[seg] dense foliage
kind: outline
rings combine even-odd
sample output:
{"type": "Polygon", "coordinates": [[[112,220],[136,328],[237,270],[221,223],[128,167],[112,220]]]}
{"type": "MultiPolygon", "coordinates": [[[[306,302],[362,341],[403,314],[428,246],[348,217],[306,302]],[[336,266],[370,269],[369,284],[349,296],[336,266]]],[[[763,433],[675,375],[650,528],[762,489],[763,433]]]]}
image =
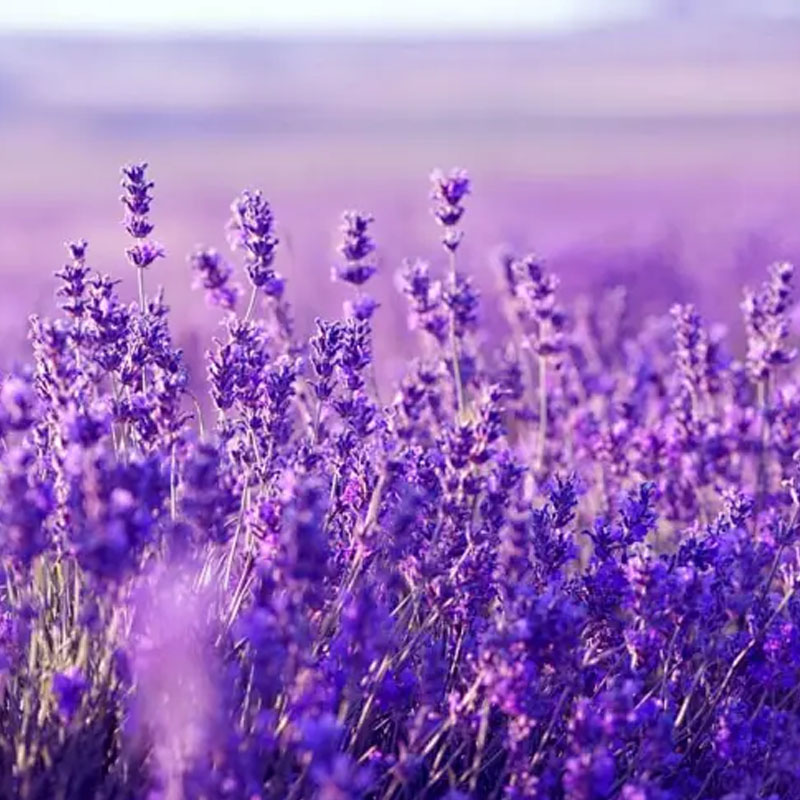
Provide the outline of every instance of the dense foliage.
{"type": "Polygon", "coordinates": [[[171,337],[165,298],[149,290],[165,252],[151,237],[152,183],[143,164],[122,170],[129,259],[140,302],[122,303],[114,280],[92,271],[85,241],[69,244],[69,263],[58,272],[59,317],[31,319],[32,364],[4,373],[0,385],[0,795],[4,798],[215,798],[281,800],[367,798],[562,798],[566,800],[800,797],[800,545],[798,541],[800,404],[790,333],[792,267],[778,263],[742,304],[747,349],[738,358],[688,304],[633,331],[619,288],[569,311],[559,301],[557,280],[536,255],[502,253],[496,258],[506,321],[503,330],[480,327],[480,296],[460,263],[469,181],[463,170],[432,174],[432,211],[443,241],[442,266],[409,259],[396,274],[420,348],[391,400],[381,399],[373,367],[373,317],[381,311],[364,289],[380,264],[368,213],[345,212],[332,275],[353,288],[341,320],[319,320],[307,341],[295,332],[271,207],[259,191],[247,191],[234,201],[228,232],[239,268],[214,249],[199,249],[188,259],[195,281],[222,325],[206,356],[210,402],[190,391],[188,365],[171,337]]]}

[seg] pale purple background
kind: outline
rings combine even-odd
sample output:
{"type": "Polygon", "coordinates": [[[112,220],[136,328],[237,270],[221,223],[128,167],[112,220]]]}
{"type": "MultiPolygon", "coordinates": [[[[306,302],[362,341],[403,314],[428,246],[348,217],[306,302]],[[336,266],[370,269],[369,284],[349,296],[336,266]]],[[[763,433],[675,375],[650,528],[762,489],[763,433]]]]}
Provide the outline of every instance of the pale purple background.
{"type": "MultiPolygon", "coordinates": [[[[118,168],[125,160],[148,159],[157,188],[153,219],[170,256],[151,271],[150,282],[164,282],[180,323],[180,337],[189,350],[203,350],[216,319],[190,287],[185,257],[195,243],[224,246],[223,228],[231,198],[244,187],[260,187],[273,202],[283,242],[279,261],[302,328],[317,314],[338,314],[345,291],[328,283],[338,213],[349,206],[374,211],[383,274],[374,291],[385,305],[377,325],[383,334],[402,332],[405,309],[390,280],[403,255],[438,257],[435,227],[427,209],[428,173],[433,166],[466,165],[475,179],[468,205],[464,264],[491,293],[487,253],[501,241],[548,255],[570,294],[620,281],[628,284],[641,314],[666,310],[674,300],[695,298],[707,316],[735,323],[742,282],[758,280],[770,259],[800,256],[800,23],[712,18],[667,19],[524,38],[429,39],[150,37],[11,34],[0,36],[0,259],[3,281],[0,356],[5,363],[18,348],[29,312],[52,309],[52,270],[61,266],[65,239],[88,237],[92,264],[128,279],[126,291],[132,297],[133,283],[121,255],[126,243],[120,220],[118,168]]],[[[400,354],[409,349],[405,338],[397,340],[400,354]]]]}

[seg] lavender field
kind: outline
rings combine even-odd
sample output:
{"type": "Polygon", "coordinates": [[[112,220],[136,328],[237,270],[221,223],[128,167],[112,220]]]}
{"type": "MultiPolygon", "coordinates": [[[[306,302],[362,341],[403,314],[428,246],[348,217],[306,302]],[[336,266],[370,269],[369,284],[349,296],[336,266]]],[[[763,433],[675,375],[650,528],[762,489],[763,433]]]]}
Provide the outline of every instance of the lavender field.
{"type": "Polygon", "coordinates": [[[800,206],[800,25],[756,20],[746,27],[700,18],[504,40],[302,40],[0,36],[0,273],[4,279],[0,363],[0,800],[439,800],[778,800],[800,798],[800,410],[796,277],[800,206]]]}

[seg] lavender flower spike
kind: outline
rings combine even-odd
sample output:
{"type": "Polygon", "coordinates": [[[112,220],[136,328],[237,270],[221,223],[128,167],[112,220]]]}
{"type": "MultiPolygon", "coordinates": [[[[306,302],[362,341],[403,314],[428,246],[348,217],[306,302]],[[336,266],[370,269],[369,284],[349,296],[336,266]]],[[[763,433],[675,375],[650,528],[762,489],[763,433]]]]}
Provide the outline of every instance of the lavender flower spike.
{"type": "MultiPolygon", "coordinates": [[[[147,163],[128,165],[122,168],[123,177],[122,184],[124,191],[121,200],[126,209],[124,223],[126,229],[133,238],[139,240],[147,239],[154,228],[149,216],[152,199],[151,191],[155,184],[146,178],[147,163]]],[[[144,243],[132,247],[127,252],[129,259],[137,267],[147,267],[157,258],[163,255],[163,249],[156,243],[144,243]]]]}
{"type": "Polygon", "coordinates": [[[195,276],[193,288],[201,288],[205,290],[207,303],[212,306],[217,306],[229,311],[234,309],[240,293],[239,287],[229,282],[234,268],[222,257],[218,251],[212,248],[198,248],[189,258],[190,264],[195,276]]]}
{"type": "Polygon", "coordinates": [[[445,248],[453,252],[457,249],[463,235],[456,228],[465,210],[462,204],[464,197],[471,191],[471,183],[466,170],[459,168],[452,168],[448,174],[440,169],[435,169],[431,174],[432,189],[431,196],[433,203],[432,212],[438,223],[445,229],[442,241],[445,248]]]}
{"type": "Polygon", "coordinates": [[[229,240],[233,249],[245,250],[246,269],[252,285],[263,290],[266,294],[275,297],[280,297],[283,290],[283,281],[273,268],[275,253],[279,240],[274,233],[274,219],[270,205],[263,197],[260,191],[244,191],[231,205],[232,216],[228,224],[229,240]]]}
{"type": "Polygon", "coordinates": [[[61,305],[66,314],[74,319],[76,323],[80,321],[86,311],[86,302],[85,295],[90,269],[86,265],[86,251],[89,244],[84,240],[78,240],[65,244],[73,262],[64,266],[60,271],[54,274],[64,283],[56,292],[57,296],[64,299],[61,305]]]}
{"type": "Polygon", "coordinates": [[[122,168],[124,193],[120,198],[125,208],[124,226],[127,231],[137,242],[126,250],[126,255],[131,265],[137,268],[139,281],[140,309],[144,315],[146,307],[143,271],[157,259],[165,255],[162,245],[147,240],[154,227],[149,218],[150,208],[152,201],[151,190],[155,184],[146,177],[147,162],[127,165],[122,168]]]}
{"type": "Polygon", "coordinates": [[[334,268],[333,277],[357,286],[363,285],[376,271],[375,265],[369,260],[369,256],[375,251],[375,245],[367,230],[374,218],[369,214],[351,210],[343,212],[341,230],[343,238],[338,251],[345,260],[345,264],[334,268]]]}
{"type": "MultiPolygon", "coordinates": [[[[466,171],[460,168],[454,168],[447,175],[440,169],[434,170],[430,175],[433,186],[431,196],[433,203],[432,212],[437,221],[445,230],[441,241],[449,256],[449,271],[450,341],[454,381],[459,415],[464,415],[466,408],[466,398],[464,384],[461,374],[461,349],[459,338],[463,333],[462,326],[456,318],[456,305],[464,305],[460,301],[454,302],[459,295],[459,278],[456,271],[456,252],[462,237],[462,233],[457,226],[464,212],[462,201],[470,191],[470,181],[466,171]]],[[[469,298],[469,303],[475,306],[472,302],[475,298],[469,298]]]]}
{"type": "Polygon", "coordinates": [[[747,337],[747,368],[754,382],[763,382],[776,367],[791,363],[796,358],[796,351],[787,345],[786,341],[789,335],[789,318],[792,280],[794,276],[793,265],[784,261],[770,265],[769,277],[757,294],[747,290],[742,306],[747,337]]]}

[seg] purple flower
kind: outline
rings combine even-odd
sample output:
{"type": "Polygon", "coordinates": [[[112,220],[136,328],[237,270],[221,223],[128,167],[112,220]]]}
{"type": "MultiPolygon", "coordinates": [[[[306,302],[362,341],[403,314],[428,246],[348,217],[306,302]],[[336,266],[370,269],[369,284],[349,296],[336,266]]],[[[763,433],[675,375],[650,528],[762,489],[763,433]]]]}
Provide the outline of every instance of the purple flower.
{"type": "Polygon", "coordinates": [[[371,330],[369,321],[350,318],[345,323],[338,363],[345,375],[348,388],[354,391],[364,386],[363,372],[371,362],[371,330]]]}
{"type": "Polygon", "coordinates": [[[460,243],[460,233],[455,230],[465,210],[462,204],[464,197],[470,193],[471,183],[466,170],[459,168],[454,168],[448,174],[439,169],[434,170],[431,174],[432,190],[431,197],[433,201],[432,212],[438,223],[445,228],[443,243],[447,250],[455,251],[460,243]]]}
{"type": "Polygon", "coordinates": [[[82,568],[97,578],[112,583],[121,581],[140,565],[140,559],[147,548],[153,546],[157,531],[157,521],[164,508],[170,485],[163,465],[158,457],[138,458],[127,463],[115,463],[108,454],[93,455],[76,453],[75,462],[70,464],[68,495],[65,511],[69,520],[69,542],[82,568]]]}
{"type": "Polygon", "coordinates": [[[367,295],[362,295],[352,301],[345,301],[345,316],[354,318],[355,320],[366,321],[371,320],[375,312],[380,305],[375,299],[367,295]]]}
{"type": "Polygon", "coordinates": [[[89,244],[84,240],[79,240],[66,245],[72,259],[72,263],[65,266],[54,275],[62,281],[62,286],[55,292],[58,297],[63,298],[62,309],[77,322],[85,315],[86,302],[87,277],[90,271],[85,263],[86,251],[89,244]]]}
{"type": "Polygon", "coordinates": [[[286,510],[285,524],[281,537],[282,558],[281,567],[286,578],[305,592],[308,598],[316,597],[322,588],[322,582],[329,570],[329,546],[323,524],[327,498],[323,486],[317,481],[306,480],[297,487],[293,501],[286,510]]]}
{"type": "Polygon", "coordinates": [[[122,168],[123,179],[122,184],[124,191],[121,200],[125,208],[125,228],[132,237],[141,242],[125,250],[130,264],[141,269],[146,268],[157,259],[164,256],[164,251],[161,245],[146,240],[154,228],[149,219],[150,207],[152,200],[151,191],[155,184],[146,178],[147,162],[138,164],[131,164],[122,168]]]}
{"type": "Polygon", "coordinates": [[[79,445],[83,448],[90,448],[111,432],[112,416],[110,405],[106,402],[96,401],[87,407],[71,404],[64,412],[62,418],[62,436],[66,442],[79,445]]]}
{"type": "Polygon", "coordinates": [[[791,363],[796,358],[796,349],[787,347],[786,343],[789,333],[789,316],[791,284],[795,270],[790,263],[780,262],[769,266],[769,278],[758,293],[747,290],[742,305],[747,337],[747,366],[752,379],[756,381],[763,380],[775,367],[791,363]]]}
{"type": "Polygon", "coordinates": [[[74,717],[81,705],[89,685],[82,673],[76,666],[66,671],[54,674],[52,687],[60,715],[68,722],[74,717]]]}
{"type": "Polygon", "coordinates": [[[156,243],[146,242],[142,244],[138,244],[126,249],[126,254],[130,263],[134,266],[138,268],[144,269],[150,266],[156,259],[164,257],[165,253],[163,247],[156,243]]]}
{"type": "Polygon", "coordinates": [[[52,483],[36,474],[35,457],[29,446],[24,445],[5,452],[0,475],[0,551],[25,565],[29,565],[35,556],[44,551],[49,544],[50,532],[45,524],[55,505],[55,501],[52,483]]]}
{"type": "Polygon", "coordinates": [[[117,282],[106,275],[90,278],[88,285],[87,302],[88,317],[85,328],[85,337],[90,358],[106,371],[112,373],[119,368],[127,352],[128,339],[131,331],[131,313],[129,308],[120,302],[116,289],[117,282]]]}
{"type": "Polygon", "coordinates": [[[555,292],[558,286],[558,278],[547,271],[542,260],[533,253],[513,263],[511,268],[516,276],[515,292],[518,304],[517,314],[523,326],[529,334],[532,348],[540,355],[548,355],[560,352],[564,347],[563,334],[566,324],[566,317],[557,304],[555,292]]]}
{"type": "Polygon", "coordinates": [[[190,257],[190,263],[195,276],[193,287],[205,289],[207,303],[211,306],[217,306],[226,310],[234,310],[240,292],[238,287],[230,283],[230,278],[233,272],[233,267],[224,260],[220,253],[213,248],[196,250],[190,257]]]}
{"type": "Polygon", "coordinates": [[[181,508],[187,520],[191,521],[195,527],[198,541],[225,542],[228,536],[230,520],[238,509],[239,503],[234,493],[232,476],[226,473],[219,451],[213,444],[198,443],[193,446],[184,466],[184,485],[181,508]]]}
{"type": "Polygon", "coordinates": [[[335,368],[340,362],[345,333],[344,324],[337,322],[330,323],[320,319],[316,319],[317,332],[310,340],[311,353],[310,359],[317,378],[313,385],[318,400],[326,400],[331,396],[333,389],[333,377],[335,368]]]}
{"type": "MultiPolygon", "coordinates": [[[[431,334],[442,344],[446,340],[450,323],[448,315],[444,312],[442,298],[443,292],[441,282],[431,279],[429,263],[418,259],[413,261],[405,260],[397,276],[397,282],[400,289],[408,298],[411,308],[409,324],[412,329],[420,328],[431,334]]],[[[451,302],[458,303],[459,295],[454,295],[451,302]]]]}
{"type": "Polygon", "coordinates": [[[286,444],[291,439],[292,427],[292,420],[290,410],[291,401],[295,394],[295,385],[298,375],[298,365],[297,361],[288,356],[282,356],[275,363],[271,364],[265,376],[265,391],[267,402],[265,431],[268,438],[267,446],[269,451],[274,451],[275,447],[286,444]]]}
{"type": "Polygon", "coordinates": [[[475,329],[478,319],[479,293],[474,287],[471,279],[456,272],[455,285],[444,292],[444,302],[451,312],[456,337],[460,339],[467,332],[475,329]]]}
{"type": "Polygon", "coordinates": [[[368,232],[369,225],[374,219],[371,215],[356,211],[345,211],[342,216],[342,224],[340,229],[342,234],[342,241],[337,250],[344,259],[345,263],[334,268],[333,277],[357,286],[364,284],[376,271],[375,264],[368,260],[375,249],[375,245],[368,232]]]}
{"type": "Polygon", "coordinates": [[[356,800],[363,797],[370,784],[369,774],[367,770],[357,766],[349,756],[338,751],[343,734],[342,728],[331,715],[325,715],[319,718],[304,720],[301,743],[310,765],[310,772],[317,789],[315,796],[322,800],[356,800]]]}
{"type": "Polygon", "coordinates": [[[274,233],[274,219],[270,205],[262,196],[261,191],[245,191],[233,201],[231,206],[232,216],[228,224],[229,236],[232,248],[245,251],[245,264],[248,275],[253,286],[260,288],[268,295],[279,297],[283,290],[283,282],[273,268],[275,253],[279,240],[274,233]]]}
{"type": "Polygon", "coordinates": [[[566,769],[563,781],[565,800],[604,800],[610,796],[615,777],[615,768],[614,761],[610,754],[602,748],[592,752],[584,752],[566,759],[566,769]]]}
{"type": "Polygon", "coordinates": [[[225,343],[218,341],[216,350],[208,355],[208,369],[212,399],[219,410],[224,411],[239,403],[244,407],[255,408],[260,404],[263,392],[263,372],[269,360],[266,335],[263,329],[253,321],[242,321],[232,318],[225,322],[228,333],[228,339],[225,343]]]}
{"type": "Polygon", "coordinates": [[[20,376],[11,374],[4,377],[0,383],[0,435],[6,431],[23,431],[29,429],[37,419],[37,398],[29,376],[20,376]]]}
{"type": "MultiPolygon", "coordinates": [[[[146,178],[147,162],[127,165],[122,168],[123,178],[122,185],[126,192],[121,199],[131,215],[135,218],[139,218],[139,225],[143,224],[140,218],[145,218],[149,213],[151,200],[150,191],[155,184],[146,178]]],[[[128,230],[134,238],[146,238],[153,228],[142,231],[139,227],[134,230],[128,230]]],[[[137,220],[133,219],[128,224],[136,225],[137,220]]]]}

